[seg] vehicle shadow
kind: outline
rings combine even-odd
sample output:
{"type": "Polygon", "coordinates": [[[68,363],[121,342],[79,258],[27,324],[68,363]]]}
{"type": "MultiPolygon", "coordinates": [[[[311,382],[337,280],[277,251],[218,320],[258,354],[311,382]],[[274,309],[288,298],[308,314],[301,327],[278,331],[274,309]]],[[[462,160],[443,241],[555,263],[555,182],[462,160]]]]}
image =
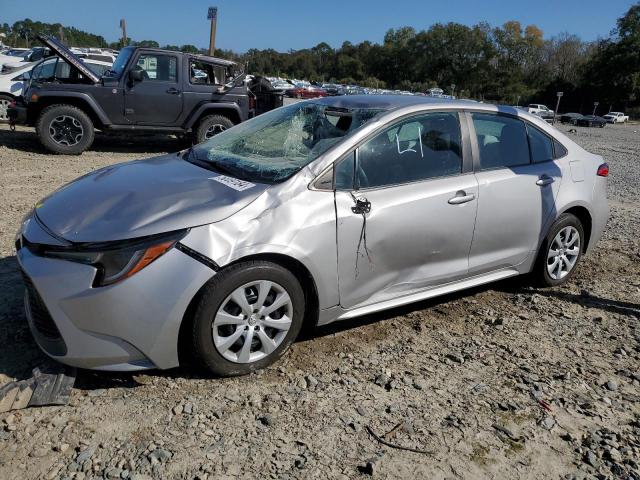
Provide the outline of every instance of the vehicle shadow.
{"type": "Polygon", "coordinates": [[[640,317],[640,304],[614,300],[598,297],[587,293],[575,294],[557,290],[540,290],[537,293],[543,296],[562,300],[575,303],[585,307],[596,308],[605,311],[622,315],[633,316],[640,317]]]}
{"type": "MultiPolygon", "coordinates": [[[[189,146],[187,141],[167,135],[121,135],[115,136],[97,132],[92,147],[87,151],[92,152],[127,153],[165,153],[178,151],[189,146]]],[[[53,155],[41,145],[33,129],[18,128],[15,132],[10,130],[9,125],[0,125],[0,146],[25,152],[47,155],[53,155]]]]}

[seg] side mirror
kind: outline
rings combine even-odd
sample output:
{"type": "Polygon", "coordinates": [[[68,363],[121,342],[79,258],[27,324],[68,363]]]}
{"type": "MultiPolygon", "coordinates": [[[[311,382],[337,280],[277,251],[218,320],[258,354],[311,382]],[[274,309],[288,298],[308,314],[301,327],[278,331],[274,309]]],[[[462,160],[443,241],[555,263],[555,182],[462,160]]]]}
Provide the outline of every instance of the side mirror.
{"type": "Polygon", "coordinates": [[[130,70],[129,75],[129,79],[133,82],[141,82],[144,78],[144,74],[143,70],[139,69],[134,69],[136,70],[130,70]]]}

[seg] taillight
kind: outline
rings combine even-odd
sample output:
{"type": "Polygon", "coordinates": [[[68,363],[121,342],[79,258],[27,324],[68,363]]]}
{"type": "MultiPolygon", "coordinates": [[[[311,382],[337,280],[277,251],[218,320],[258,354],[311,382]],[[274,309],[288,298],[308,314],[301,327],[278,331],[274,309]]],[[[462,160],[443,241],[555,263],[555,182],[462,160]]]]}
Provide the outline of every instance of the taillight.
{"type": "Polygon", "coordinates": [[[256,99],[251,96],[249,96],[249,109],[254,110],[256,107],[256,99]]]}
{"type": "Polygon", "coordinates": [[[608,177],[609,171],[609,167],[607,163],[604,163],[600,165],[597,170],[597,175],[603,177],[608,177]]]}

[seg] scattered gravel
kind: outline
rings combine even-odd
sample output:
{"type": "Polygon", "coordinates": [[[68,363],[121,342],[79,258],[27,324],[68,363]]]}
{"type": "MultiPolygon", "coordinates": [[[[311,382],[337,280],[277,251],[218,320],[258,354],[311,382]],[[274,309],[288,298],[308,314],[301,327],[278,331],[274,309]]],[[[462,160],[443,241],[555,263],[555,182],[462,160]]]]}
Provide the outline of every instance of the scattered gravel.
{"type": "MultiPolygon", "coordinates": [[[[122,374],[80,371],[68,406],[32,409],[0,414],[0,478],[89,479],[212,478],[451,478],[640,479],[640,125],[625,125],[568,133],[590,151],[603,155],[610,165],[611,220],[598,249],[587,256],[573,280],[561,288],[537,290],[516,279],[316,330],[312,338],[301,339],[278,365],[242,378],[215,380],[194,369],[122,374]]],[[[79,157],[46,155],[30,131],[23,128],[13,134],[0,125],[0,342],[0,385],[13,378],[23,378],[44,358],[32,342],[22,311],[22,285],[11,244],[21,218],[38,199],[73,178],[104,165],[179,149],[177,140],[150,137],[126,142],[99,136],[93,149],[79,157]]]]}

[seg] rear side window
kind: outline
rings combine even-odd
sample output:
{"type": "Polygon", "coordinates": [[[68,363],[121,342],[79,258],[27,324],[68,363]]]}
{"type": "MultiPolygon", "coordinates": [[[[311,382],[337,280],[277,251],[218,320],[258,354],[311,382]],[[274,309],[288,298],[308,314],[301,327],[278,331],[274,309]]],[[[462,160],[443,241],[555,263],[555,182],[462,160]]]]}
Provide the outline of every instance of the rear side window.
{"type": "Polygon", "coordinates": [[[531,158],[533,163],[539,163],[551,160],[554,158],[553,151],[553,143],[550,137],[531,125],[527,125],[527,129],[529,137],[529,141],[531,150],[531,158]]]}
{"type": "Polygon", "coordinates": [[[554,158],[558,159],[563,157],[567,155],[568,153],[567,149],[557,140],[554,139],[553,143],[554,145],[554,154],[555,152],[554,158]]]}
{"type": "Polygon", "coordinates": [[[445,112],[419,115],[401,122],[386,130],[364,144],[358,150],[358,180],[360,188],[375,187],[407,183],[428,179],[460,174],[462,167],[461,131],[457,113],[445,112]]]}
{"type": "Polygon", "coordinates": [[[530,163],[527,133],[524,122],[514,118],[495,114],[477,113],[471,113],[472,118],[476,133],[480,157],[480,166],[482,170],[525,165],[530,163]]]}

